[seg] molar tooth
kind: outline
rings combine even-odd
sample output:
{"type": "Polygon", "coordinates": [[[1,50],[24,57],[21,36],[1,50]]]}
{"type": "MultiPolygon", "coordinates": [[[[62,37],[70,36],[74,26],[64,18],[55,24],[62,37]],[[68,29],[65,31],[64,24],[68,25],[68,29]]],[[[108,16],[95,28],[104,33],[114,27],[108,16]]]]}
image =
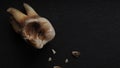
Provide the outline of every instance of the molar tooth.
{"type": "Polygon", "coordinates": [[[20,34],[23,38],[24,39],[30,42],[32,46],[33,46],[39,49],[43,48],[46,43],[52,40],[55,36],[55,31],[51,23],[45,18],[39,16],[32,7],[25,3],[23,4],[27,14],[22,13],[22,12],[17,9],[13,8],[9,8],[8,7],[7,12],[11,14],[13,18],[11,23],[15,31],[20,34]],[[36,26],[37,25],[39,26],[36,26]]]}

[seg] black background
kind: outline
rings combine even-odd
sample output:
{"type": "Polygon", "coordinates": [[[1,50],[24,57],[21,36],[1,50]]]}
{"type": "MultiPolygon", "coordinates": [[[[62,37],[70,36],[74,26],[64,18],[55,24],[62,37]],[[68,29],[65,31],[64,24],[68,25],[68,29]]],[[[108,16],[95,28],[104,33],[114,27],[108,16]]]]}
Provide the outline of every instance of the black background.
{"type": "Polygon", "coordinates": [[[28,1],[20,0],[1,0],[0,3],[0,21],[1,19],[0,26],[0,68],[51,68],[55,65],[59,65],[65,68],[120,68],[120,2],[118,1],[88,1],[86,0],[81,2],[73,0],[68,0],[64,1],[60,0],[59,1],[51,0],[26,0],[28,1]],[[54,40],[53,40],[49,43],[42,49],[36,49],[26,43],[19,35],[14,32],[9,22],[9,18],[10,16],[6,11],[6,9],[10,7],[14,7],[24,12],[23,4],[25,2],[31,5],[36,11],[40,15],[50,20],[54,27],[56,31],[56,36],[54,40]],[[77,50],[81,52],[81,56],[77,59],[71,56],[71,51],[73,50],[77,50]],[[54,55],[53,55],[51,51],[52,48],[56,50],[58,54],[54,55]],[[65,64],[64,62],[65,58],[69,58],[69,63],[65,64]],[[54,59],[52,62],[48,62],[48,57],[51,57],[50,56],[54,59]]]}

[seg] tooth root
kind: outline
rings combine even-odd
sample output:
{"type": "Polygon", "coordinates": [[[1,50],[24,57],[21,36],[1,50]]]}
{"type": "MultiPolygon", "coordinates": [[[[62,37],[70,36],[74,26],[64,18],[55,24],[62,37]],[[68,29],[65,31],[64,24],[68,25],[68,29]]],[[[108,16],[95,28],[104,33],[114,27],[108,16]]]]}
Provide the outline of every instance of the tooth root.
{"type": "Polygon", "coordinates": [[[38,15],[34,9],[29,5],[25,3],[23,4],[28,16],[38,16],[38,15]]]}
{"type": "Polygon", "coordinates": [[[8,8],[7,11],[8,12],[13,15],[14,19],[19,23],[22,24],[24,20],[27,16],[20,11],[14,8],[8,8]]]}
{"type": "Polygon", "coordinates": [[[17,33],[21,32],[21,28],[19,24],[17,23],[16,22],[12,16],[11,19],[12,20],[11,23],[12,26],[16,33],[17,33]]]}

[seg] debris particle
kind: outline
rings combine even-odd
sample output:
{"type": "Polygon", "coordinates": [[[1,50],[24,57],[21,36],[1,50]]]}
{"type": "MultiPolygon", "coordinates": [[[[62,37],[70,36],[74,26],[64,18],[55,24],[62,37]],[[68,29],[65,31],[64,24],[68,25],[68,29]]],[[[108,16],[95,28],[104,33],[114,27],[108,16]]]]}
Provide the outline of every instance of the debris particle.
{"type": "Polygon", "coordinates": [[[61,68],[63,67],[57,66],[52,67],[55,68],[61,68]]]}
{"type": "Polygon", "coordinates": [[[52,50],[53,54],[56,54],[56,52],[53,48],[52,50]]]}
{"type": "Polygon", "coordinates": [[[77,58],[80,56],[80,52],[78,51],[72,51],[72,55],[77,58]]]}
{"type": "Polygon", "coordinates": [[[48,61],[52,61],[52,58],[50,57],[49,56],[48,61]]]}
{"type": "Polygon", "coordinates": [[[66,63],[70,62],[69,61],[66,57],[65,62],[66,63]]]}

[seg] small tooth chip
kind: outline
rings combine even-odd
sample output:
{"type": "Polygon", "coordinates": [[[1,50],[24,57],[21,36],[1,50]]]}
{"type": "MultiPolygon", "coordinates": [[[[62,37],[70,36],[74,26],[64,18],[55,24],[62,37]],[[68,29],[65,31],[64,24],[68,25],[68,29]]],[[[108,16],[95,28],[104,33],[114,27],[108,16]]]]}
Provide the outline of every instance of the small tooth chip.
{"type": "Polygon", "coordinates": [[[52,50],[53,54],[56,54],[56,52],[53,48],[52,50]]]}
{"type": "Polygon", "coordinates": [[[57,66],[52,67],[55,68],[61,68],[63,67],[57,66]]]}
{"type": "Polygon", "coordinates": [[[50,57],[49,56],[48,61],[52,61],[52,58],[50,57]]]}
{"type": "Polygon", "coordinates": [[[66,57],[65,62],[66,63],[70,62],[69,61],[66,57]]]}
{"type": "Polygon", "coordinates": [[[72,51],[72,55],[77,58],[80,56],[80,52],[78,51],[72,51]]]}

